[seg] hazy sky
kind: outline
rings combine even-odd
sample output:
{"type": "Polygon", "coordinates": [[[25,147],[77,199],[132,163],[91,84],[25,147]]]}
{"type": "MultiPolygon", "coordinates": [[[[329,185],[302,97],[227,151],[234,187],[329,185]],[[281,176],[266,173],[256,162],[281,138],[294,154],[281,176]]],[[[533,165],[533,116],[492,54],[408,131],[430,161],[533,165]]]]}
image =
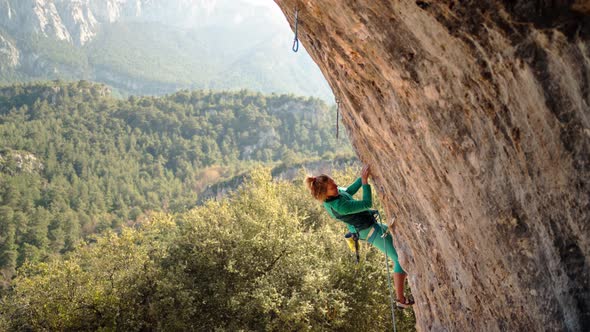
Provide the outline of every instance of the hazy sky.
{"type": "Polygon", "coordinates": [[[252,4],[278,8],[278,7],[274,1],[270,0],[244,0],[245,2],[252,3],[252,4]]]}
{"type": "Polygon", "coordinates": [[[259,6],[263,6],[269,8],[273,18],[274,19],[284,22],[284,24],[288,25],[283,13],[278,6],[273,0],[244,0],[244,1],[253,5],[259,6]]]}

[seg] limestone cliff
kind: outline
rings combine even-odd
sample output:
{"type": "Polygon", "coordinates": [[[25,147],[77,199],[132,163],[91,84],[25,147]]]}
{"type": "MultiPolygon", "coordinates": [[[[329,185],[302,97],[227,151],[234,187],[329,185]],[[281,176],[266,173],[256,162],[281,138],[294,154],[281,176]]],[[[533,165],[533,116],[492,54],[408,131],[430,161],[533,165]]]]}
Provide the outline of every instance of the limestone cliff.
{"type": "Polygon", "coordinates": [[[18,50],[10,40],[2,35],[0,31],[0,70],[6,70],[11,69],[16,67],[19,63],[20,54],[18,50]]]}
{"type": "Polygon", "coordinates": [[[36,34],[59,40],[67,41],[78,46],[84,45],[93,39],[98,32],[100,23],[109,23],[119,20],[122,16],[135,17],[141,14],[142,0],[30,0],[0,0],[0,27],[12,32],[17,35],[36,34]]]}
{"type": "Polygon", "coordinates": [[[141,15],[144,2],[150,2],[143,0],[112,0],[94,1],[89,2],[92,10],[96,17],[102,22],[110,23],[115,22],[124,17],[136,17],[141,15]]]}
{"type": "Polygon", "coordinates": [[[54,0],[0,0],[0,27],[12,32],[17,31],[21,33],[29,33],[41,35],[68,42],[72,42],[72,38],[68,29],[64,24],[54,0]]]}
{"type": "Polygon", "coordinates": [[[521,1],[276,0],[293,28],[297,8],[299,38],[323,72],[341,103],[343,118],[360,159],[373,165],[375,184],[389,216],[396,215],[396,242],[412,287],[419,330],[487,331],[590,331],[590,49],[590,29],[588,1],[521,1]]]}
{"type": "Polygon", "coordinates": [[[96,34],[98,29],[98,22],[91,11],[88,0],[82,1],[59,0],[55,3],[59,9],[63,23],[68,29],[76,45],[83,45],[91,41],[96,34]]]}

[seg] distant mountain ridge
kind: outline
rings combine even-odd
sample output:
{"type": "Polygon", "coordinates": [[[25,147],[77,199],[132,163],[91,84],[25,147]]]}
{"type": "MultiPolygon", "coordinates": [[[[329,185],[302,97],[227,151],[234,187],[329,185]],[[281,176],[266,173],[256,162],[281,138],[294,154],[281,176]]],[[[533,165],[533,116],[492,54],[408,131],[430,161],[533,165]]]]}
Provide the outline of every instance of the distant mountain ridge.
{"type": "Polygon", "coordinates": [[[77,80],[82,79],[107,83],[123,94],[167,94],[182,88],[197,89],[253,89],[265,93],[289,93],[319,97],[327,101],[333,101],[333,96],[320,71],[303,50],[296,54],[291,51],[292,32],[282,17],[269,5],[257,5],[250,0],[175,0],[0,0],[0,83],[53,79],[77,80]]]}

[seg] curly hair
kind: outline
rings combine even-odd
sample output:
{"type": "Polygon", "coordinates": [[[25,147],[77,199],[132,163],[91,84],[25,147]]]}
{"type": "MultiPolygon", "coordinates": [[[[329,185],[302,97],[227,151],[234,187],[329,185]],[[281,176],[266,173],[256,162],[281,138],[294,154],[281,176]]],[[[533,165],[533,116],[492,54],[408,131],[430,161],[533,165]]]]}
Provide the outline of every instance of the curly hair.
{"type": "Polygon", "coordinates": [[[306,177],[305,182],[313,197],[320,201],[325,201],[327,197],[327,185],[331,179],[328,175],[322,174],[318,176],[310,176],[306,177]]]}

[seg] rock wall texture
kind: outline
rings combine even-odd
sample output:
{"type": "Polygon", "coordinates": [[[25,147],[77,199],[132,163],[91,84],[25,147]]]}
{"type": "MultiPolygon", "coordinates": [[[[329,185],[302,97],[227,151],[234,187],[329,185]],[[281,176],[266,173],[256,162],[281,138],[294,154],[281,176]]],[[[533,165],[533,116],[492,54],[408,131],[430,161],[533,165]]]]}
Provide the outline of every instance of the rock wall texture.
{"type": "Polygon", "coordinates": [[[300,40],[324,74],[341,104],[342,117],[361,160],[373,165],[375,187],[385,205],[388,216],[397,215],[395,240],[417,302],[415,308],[418,330],[487,331],[590,331],[590,41],[590,7],[587,1],[510,1],[276,0],[293,28],[296,8],[300,40]]]}

